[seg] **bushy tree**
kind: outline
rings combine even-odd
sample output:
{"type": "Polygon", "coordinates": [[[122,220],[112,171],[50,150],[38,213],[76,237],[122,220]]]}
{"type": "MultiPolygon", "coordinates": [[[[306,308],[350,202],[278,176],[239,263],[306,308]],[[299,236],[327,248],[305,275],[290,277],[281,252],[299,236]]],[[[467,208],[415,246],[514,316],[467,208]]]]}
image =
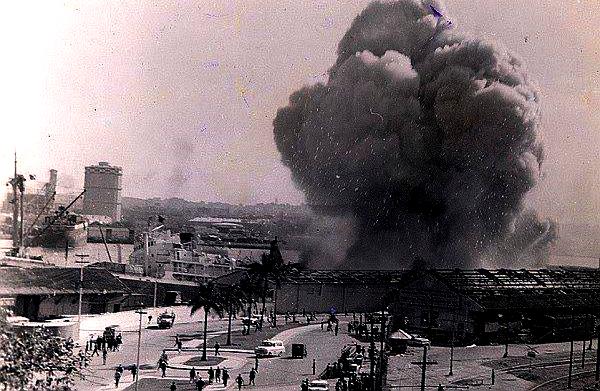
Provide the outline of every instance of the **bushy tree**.
{"type": "Polygon", "coordinates": [[[36,328],[30,331],[17,330],[6,321],[7,313],[0,308],[0,384],[6,390],[72,390],[73,376],[77,371],[77,360],[73,353],[73,342],[54,335],[45,328],[36,328]]]}

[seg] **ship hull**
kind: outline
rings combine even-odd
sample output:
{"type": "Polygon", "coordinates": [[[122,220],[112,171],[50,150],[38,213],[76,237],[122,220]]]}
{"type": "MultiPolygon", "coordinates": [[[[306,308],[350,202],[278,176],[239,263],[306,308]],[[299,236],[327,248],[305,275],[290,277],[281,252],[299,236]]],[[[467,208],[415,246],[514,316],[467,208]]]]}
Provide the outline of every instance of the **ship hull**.
{"type": "Polygon", "coordinates": [[[64,226],[60,225],[51,227],[37,238],[34,244],[35,245],[47,248],[64,248],[68,246],[72,248],[84,246],[87,242],[87,223],[80,223],[73,226],[64,226]]]}

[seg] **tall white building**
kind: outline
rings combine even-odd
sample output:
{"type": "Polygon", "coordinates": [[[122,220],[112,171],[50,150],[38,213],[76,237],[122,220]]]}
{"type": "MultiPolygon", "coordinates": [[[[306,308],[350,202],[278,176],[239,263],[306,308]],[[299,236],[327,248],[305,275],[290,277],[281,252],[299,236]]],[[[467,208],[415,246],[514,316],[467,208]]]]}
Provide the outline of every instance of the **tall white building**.
{"type": "Polygon", "coordinates": [[[84,195],[83,204],[83,208],[84,214],[110,217],[115,222],[121,220],[122,196],[121,197],[122,185],[122,167],[112,166],[107,162],[99,162],[98,165],[90,166],[85,167],[85,176],[84,187],[86,191],[84,195]]]}

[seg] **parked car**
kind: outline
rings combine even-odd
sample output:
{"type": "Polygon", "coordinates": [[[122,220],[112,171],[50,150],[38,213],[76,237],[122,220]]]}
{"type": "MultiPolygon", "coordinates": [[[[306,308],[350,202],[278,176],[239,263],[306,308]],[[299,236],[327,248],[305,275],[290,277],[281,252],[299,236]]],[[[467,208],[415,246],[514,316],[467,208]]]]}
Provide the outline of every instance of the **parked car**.
{"type": "Polygon", "coordinates": [[[308,390],[311,391],[329,391],[329,385],[327,381],[328,380],[313,380],[309,382],[308,390]]]}
{"type": "Polygon", "coordinates": [[[282,356],[285,352],[285,347],[282,341],[278,340],[263,340],[260,345],[254,349],[255,353],[258,357],[267,357],[282,356]]]}
{"type": "Polygon", "coordinates": [[[411,335],[411,339],[408,340],[407,343],[408,346],[418,347],[429,346],[431,345],[431,341],[428,339],[419,335],[415,334],[411,335]]]}

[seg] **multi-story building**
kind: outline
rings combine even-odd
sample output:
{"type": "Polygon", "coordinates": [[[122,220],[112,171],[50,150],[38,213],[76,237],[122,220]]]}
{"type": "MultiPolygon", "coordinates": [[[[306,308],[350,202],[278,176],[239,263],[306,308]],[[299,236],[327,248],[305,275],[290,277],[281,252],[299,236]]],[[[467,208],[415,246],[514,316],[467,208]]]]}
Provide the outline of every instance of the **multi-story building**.
{"type": "Polygon", "coordinates": [[[84,195],[83,208],[83,213],[89,215],[109,216],[115,222],[121,220],[121,213],[122,167],[112,166],[107,162],[100,162],[95,166],[89,166],[85,167],[85,176],[84,187],[86,191],[84,195]]]}

